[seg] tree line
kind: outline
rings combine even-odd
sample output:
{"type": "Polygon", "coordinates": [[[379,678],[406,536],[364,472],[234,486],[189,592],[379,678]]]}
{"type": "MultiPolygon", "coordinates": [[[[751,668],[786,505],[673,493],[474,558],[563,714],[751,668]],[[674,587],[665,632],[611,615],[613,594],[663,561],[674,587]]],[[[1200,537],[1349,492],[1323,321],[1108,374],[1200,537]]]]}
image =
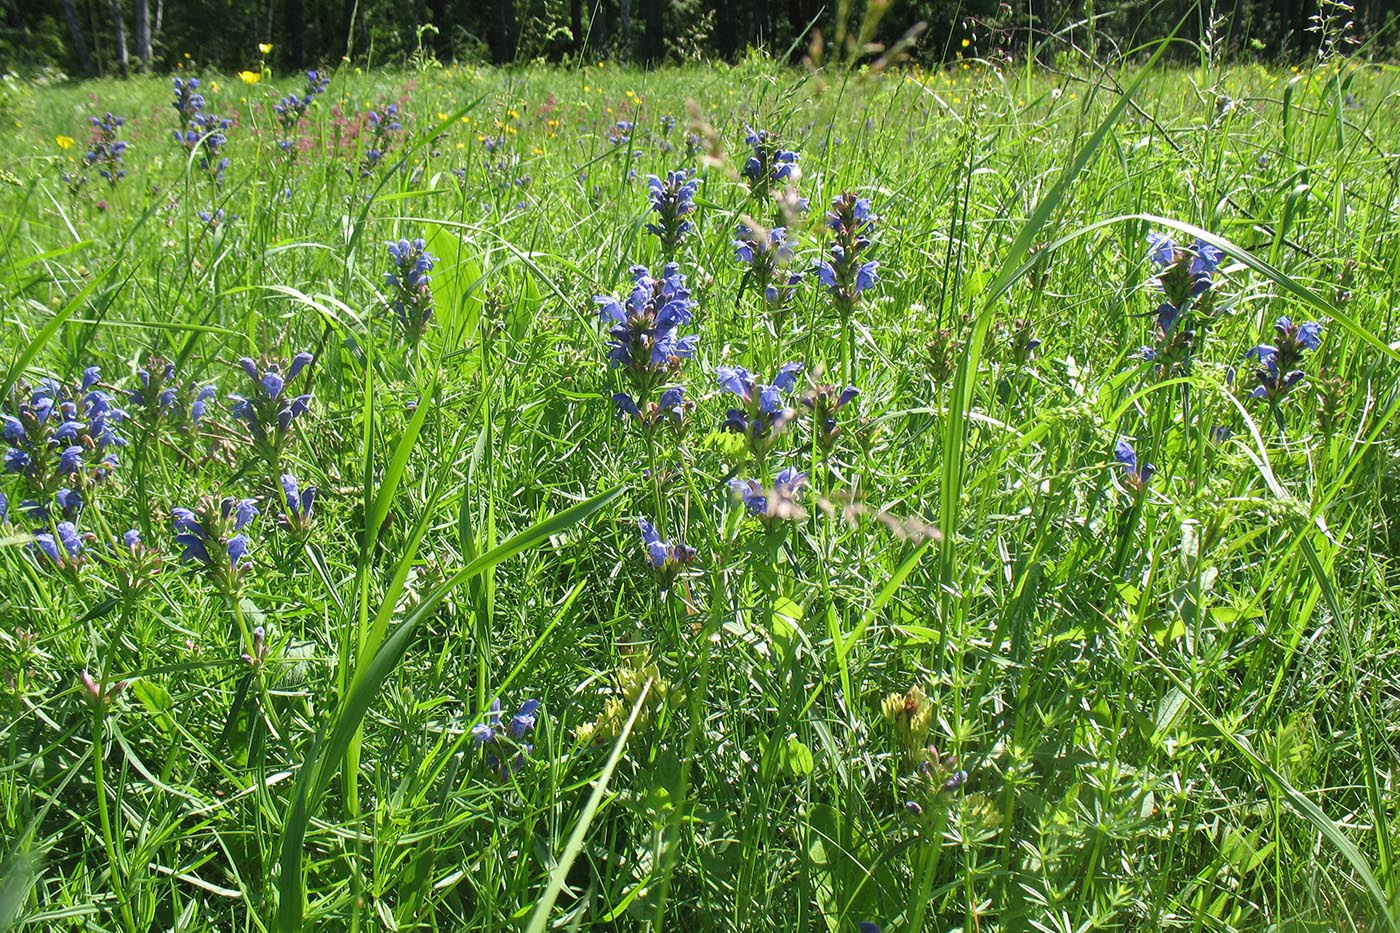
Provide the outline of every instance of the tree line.
{"type": "Polygon", "coordinates": [[[650,65],[700,59],[738,59],[754,48],[779,57],[855,60],[887,54],[892,47],[932,65],[960,55],[1047,57],[1072,48],[1094,53],[1131,48],[1176,32],[1184,56],[1195,46],[1277,60],[1299,59],[1336,40],[1361,47],[1374,56],[1393,52],[1400,19],[1393,0],[1133,0],[1118,4],[1057,0],[507,0],[177,0],[0,0],[0,72],[55,68],[71,75],[125,75],[135,71],[167,71],[181,64],[238,71],[264,60],[275,69],[300,69],[349,60],[372,64],[399,64],[411,61],[564,62],[604,59],[650,65]]]}

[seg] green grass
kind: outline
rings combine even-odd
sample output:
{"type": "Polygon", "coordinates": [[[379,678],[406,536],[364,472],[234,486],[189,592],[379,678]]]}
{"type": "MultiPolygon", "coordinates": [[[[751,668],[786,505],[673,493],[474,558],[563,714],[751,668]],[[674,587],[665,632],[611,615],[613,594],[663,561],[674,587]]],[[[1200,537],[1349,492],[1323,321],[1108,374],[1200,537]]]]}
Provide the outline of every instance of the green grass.
{"type": "Polygon", "coordinates": [[[799,74],[762,63],[644,73],[616,69],[338,73],[299,129],[303,152],[281,154],[271,106],[297,79],[205,76],[209,110],[236,116],[221,188],[176,144],[168,78],[23,89],[5,100],[0,135],[14,184],[0,188],[0,356],[9,415],[44,376],[72,383],[92,364],[123,398],[152,354],[219,396],[194,430],[132,418],[113,476],[83,489],[87,560],[60,570],[31,544],[48,525],[18,505],[57,486],[0,474],[10,506],[0,567],[0,929],[853,929],[866,920],[889,930],[1393,930],[1400,921],[1400,686],[1396,438],[1400,237],[1399,84],[1394,69],[1351,62],[1294,75],[1251,66],[1174,69],[1146,61],[1082,78],[971,63],[939,73],[799,74]],[[693,289],[699,349],[673,379],[695,404],[682,433],[618,419],[595,294],[625,294],[629,265],[665,262],[649,223],[646,174],[699,168],[695,231],[676,256],[693,289]],[[742,185],[745,124],[775,131],[801,155],[798,187],[813,209],[788,225],[798,270],[825,253],[824,209],[844,190],[871,199],[881,282],[847,315],[809,272],[785,314],[772,313],[733,255],[735,224],[777,216],[742,185]],[[1144,361],[1158,316],[1148,231],[1221,248],[1221,271],[1194,311],[1199,326],[1189,366],[1144,361]],[[260,497],[247,571],[235,580],[180,561],[170,510],[223,496],[260,497]],[[791,359],[805,363],[790,422],[762,458],[720,427],[736,397],[719,393],[714,367],[741,364],[766,379],[791,359]],[[254,445],[227,397],[251,391],[237,358],[288,360],[304,349],[316,358],[294,385],[315,399],[276,451],[254,445]],[[415,347],[387,306],[385,240],[424,237],[433,255],[434,323],[415,347]],[[1250,397],[1256,365],[1245,358],[1283,315],[1324,325],[1304,379],[1275,406],[1250,397]],[[471,739],[495,697],[508,717],[528,697],[542,701],[529,755],[503,777],[471,739]],[[124,114],[127,178],[69,189],[95,112],[124,114]],[[767,523],[744,513],[725,481],[752,476],[767,486],[789,465],[809,474],[797,514],[767,523]],[[814,381],[859,387],[830,446],[799,399],[814,381]],[[637,519],[698,554],[674,579],[651,572],[637,519]],[[364,112],[396,101],[404,131],[367,172],[364,112]],[[307,532],[279,525],[281,471],[320,491],[307,532]],[[1158,471],[1141,491],[1113,458],[1120,437],[1158,471]],[[130,527],[142,532],[143,564],[108,543],[130,527]],[[940,752],[928,778],[916,766],[929,742],[940,752]]]}

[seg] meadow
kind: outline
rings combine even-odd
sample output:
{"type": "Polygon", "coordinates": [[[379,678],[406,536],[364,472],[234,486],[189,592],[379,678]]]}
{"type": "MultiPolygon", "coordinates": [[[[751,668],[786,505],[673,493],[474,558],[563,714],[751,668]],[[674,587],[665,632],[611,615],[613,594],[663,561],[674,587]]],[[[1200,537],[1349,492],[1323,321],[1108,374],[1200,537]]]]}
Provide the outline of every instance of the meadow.
{"type": "Polygon", "coordinates": [[[793,71],[764,60],[647,72],[612,66],[270,74],[252,52],[247,71],[35,86],[11,79],[0,97],[3,498],[0,561],[0,930],[600,929],[709,930],[1395,930],[1400,923],[1400,578],[1397,574],[1400,228],[1400,82],[1394,68],[1341,59],[1299,69],[1139,58],[1104,69],[962,62],[946,69],[793,71]]]}

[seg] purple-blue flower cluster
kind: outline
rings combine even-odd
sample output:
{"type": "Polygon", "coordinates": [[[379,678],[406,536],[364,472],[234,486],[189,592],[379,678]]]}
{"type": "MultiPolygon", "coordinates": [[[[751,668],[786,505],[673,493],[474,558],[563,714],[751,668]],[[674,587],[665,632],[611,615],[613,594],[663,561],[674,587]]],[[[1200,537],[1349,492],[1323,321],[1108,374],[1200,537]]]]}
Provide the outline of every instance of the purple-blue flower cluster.
{"type": "Polygon", "coordinates": [[[475,725],[469,732],[475,749],[487,748],[486,764],[505,778],[522,768],[533,749],[533,745],[526,740],[537,724],[541,702],[535,699],[526,699],[508,722],[503,724],[499,698],[493,700],[485,720],[475,725]]]}
{"type": "Polygon", "coordinates": [[[807,485],[807,475],[792,467],[786,467],[775,476],[771,488],[765,488],[758,480],[735,478],[729,480],[730,489],[737,500],[741,502],[749,513],[765,521],[796,519],[806,514],[797,501],[799,492],[807,485]]]}
{"type": "Polygon", "coordinates": [[[33,547],[41,553],[59,570],[76,570],[85,559],[85,546],[82,537],[71,521],[57,522],[52,531],[40,531],[34,535],[33,547]]]}
{"type": "Polygon", "coordinates": [[[651,209],[657,216],[656,222],[647,224],[646,229],[660,240],[662,253],[668,260],[674,258],[682,241],[693,229],[693,224],[689,217],[697,209],[693,199],[699,188],[699,179],[683,169],[668,172],[664,181],[656,175],[647,175],[647,180],[651,209]]]}
{"type": "Polygon", "coordinates": [[[764,199],[774,187],[798,176],[798,164],[800,157],[797,152],[781,148],[776,133],[746,127],[745,141],[752,150],[742,169],[742,174],[748,183],[751,196],[757,199],[764,199]]]}
{"type": "Polygon", "coordinates": [[[632,289],[623,302],[609,295],[598,295],[593,298],[603,320],[611,323],[608,358],[610,365],[623,370],[631,381],[635,391],[643,399],[664,380],[676,373],[684,360],[694,357],[698,342],[698,335],[682,335],[679,328],[691,322],[694,302],[676,263],[665,265],[661,278],[654,278],[646,266],[634,266],[631,271],[632,289]]]}
{"type": "Polygon", "coordinates": [[[1142,359],[1156,363],[1157,372],[1167,373],[1175,369],[1186,371],[1199,345],[1203,330],[1212,320],[1212,302],[1209,295],[1223,253],[1217,248],[1198,239],[1190,249],[1179,246],[1166,234],[1153,232],[1148,234],[1149,260],[1159,271],[1152,282],[1165,296],[1155,312],[1154,343],[1141,348],[1142,359]]]}
{"type": "Polygon", "coordinates": [[[313,486],[301,488],[293,475],[284,473],[280,478],[287,510],[282,517],[283,523],[292,530],[304,532],[310,528],[317,489],[313,486]]]}
{"type": "Polygon", "coordinates": [[[865,258],[872,245],[871,239],[878,219],[873,212],[869,199],[846,193],[835,198],[831,209],[826,216],[826,224],[834,236],[829,251],[830,259],[815,261],[814,267],[820,281],[834,296],[839,310],[847,314],[857,306],[863,293],[873,288],[878,281],[878,261],[865,258]]]}
{"type": "Polygon", "coordinates": [[[295,137],[302,119],[309,110],[318,96],[327,90],[329,83],[329,76],[321,72],[313,70],[306,72],[306,85],[301,95],[294,93],[281,98],[273,109],[282,135],[277,144],[283,152],[295,152],[295,137]]]}
{"type": "Polygon", "coordinates": [[[634,419],[647,432],[653,431],[663,425],[670,425],[678,429],[684,428],[695,405],[685,397],[684,386],[673,386],[663,392],[657,401],[650,401],[640,404],[628,393],[620,392],[613,395],[618,417],[634,419]]]}
{"type": "Polygon", "coordinates": [[[647,518],[639,518],[638,524],[642,539],[647,551],[650,564],[654,571],[668,581],[680,570],[694,561],[697,553],[696,549],[682,544],[663,541],[654,525],[647,518]]]}
{"type": "Polygon", "coordinates": [[[136,370],[140,388],[128,390],[128,403],[136,412],[136,417],[151,428],[163,423],[180,430],[190,430],[207,415],[209,404],[216,396],[215,386],[179,382],[174,364],[159,358],[152,358],[147,366],[136,370]]]}
{"type": "Polygon", "coordinates": [[[1154,464],[1147,463],[1140,466],[1136,450],[1128,440],[1119,438],[1115,446],[1115,459],[1122,472],[1124,483],[1132,492],[1139,493],[1144,491],[1155,472],[1154,464]]]}
{"type": "Polygon", "coordinates": [[[209,499],[203,500],[197,509],[176,508],[171,511],[176,543],[182,547],[181,562],[197,564],[219,583],[232,590],[250,563],[248,555],[250,540],[244,532],[259,514],[255,499],[224,497],[216,505],[209,499]]]}
{"type": "Polygon", "coordinates": [[[1275,344],[1258,344],[1245,355],[1258,363],[1254,374],[1257,384],[1250,397],[1277,403],[1306,377],[1302,367],[1305,353],[1316,351],[1321,345],[1322,326],[1316,322],[1294,323],[1288,316],[1282,316],[1275,323],[1275,344]]]}
{"type": "Polygon", "coordinates": [[[737,227],[734,243],[736,259],[749,267],[745,273],[761,291],[770,310],[778,311],[786,308],[802,279],[801,273],[784,269],[794,256],[787,238],[787,228],[780,226],[764,231],[755,229],[742,221],[737,227]]]}
{"type": "Polygon", "coordinates": [[[433,298],[430,273],[437,259],[427,252],[425,239],[418,238],[411,241],[403,239],[386,243],[392,269],[385,273],[385,283],[390,290],[389,306],[395,313],[411,344],[416,345],[429,325],[433,315],[433,298]]]}
{"type": "Polygon", "coordinates": [[[859,394],[859,390],[854,386],[848,386],[838,391],[834,385],[820,384],[814,386],[802,396],[803,404],[813,413],[817,441],[823,448],[831,449],[840,433],[837,413],[852,402],[859,394]]]}
{"type": "Polygon", "coordinates": [[[124,154],[128,146],[127,142],[118,138],[125,119],[108,112],[103,117],[93,116],[89,118],[93,128],[93,137],[84,158],[84,166],[96,169],[99,175],[113,187],[128,173],[124,167],[124,154]]]}
{"type": "Polygon", "coordinates": [[[385,155],[393,146],[398,133],[403,130],[398,105],[390,103],[384,109],[383,114],[372,110],[366,116],[371,136],[369,147],[364,154],[361,167],[361,177],[368,177],[379,164],[385,155]]]}
{"type": "Polygon", "coordinates": [[[804,366],[798,362],[790,362],[780,367],[771,383],[759,383],[757,377],[742,366],[720,366],[715,370],[721,391],[736,395],[744,403],[742,408],[728,408],[723,428],[744,435],[754,453],[761,457],[784,427],[795,415],[795,410],[787,404],[786,398],[792,391],[804,366]]]}
{"type": "Polygon", "coordinates": [[[312,360],[312,354],[304,351],[295,355],[284,370],[279,362],[266,361],[259,363],[248,357],[240,358],[239,365],[252,384],[252,389],[245,395],[232,394],[228,398],[233,402],[230,413],[244,424],[259,453],[275,471],[294,422],[308,411],[313,396],[309,393],[294,394],[288,387],[299,379],[312,360]]]}
{"type": "Polygon", "coordinates": [[[182,126],[187,125],[195,116],[203,111],[205,100],[202,94],[198,92],[200,85],[199,79],[193,77],[186,79],[175,77],[173,83],[175,94],[175,99],[172,104],[179,117],[178,123],[182,126]]]}
{"type": "Polygon", "coordinates": [[[28,399],[8,411],[0,409],[0,436],[7,446],[3,459],[4,472],[24,476],[30,491],[45,497],[65,489],[80,489],[107,478],[118,464],[117,450],[128,443],[118,430],[128,414],[115,406],[112,395],[99,387],[100,373],[96,366],[85,369],[79,391],[73,391],[56,380],[44,378],[29,390],[28,399]]]}

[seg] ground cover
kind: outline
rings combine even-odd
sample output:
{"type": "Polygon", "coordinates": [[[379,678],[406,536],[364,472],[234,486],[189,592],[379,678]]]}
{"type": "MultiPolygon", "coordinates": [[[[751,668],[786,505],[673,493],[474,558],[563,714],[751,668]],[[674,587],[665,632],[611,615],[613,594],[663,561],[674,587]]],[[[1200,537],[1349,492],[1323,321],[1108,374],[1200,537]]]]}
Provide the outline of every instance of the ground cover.
{"type": "Polygon", "coordinates": [[[5,845],[0,926],[97,929],[503,928],[812,929],[1387,929],[1400,917],[1394,841],[1400,701],[1395,568],[1398,236],[1395,72],[1341,61],[1307,71],[1154,62],[1074,74],[967,62],[944,71],[796,73],[762,62],[646,73],[612,67],[275,75],[249,72],[10,89],[3,105],[3,541],[0,553],[0,821],[5,845]]]}

